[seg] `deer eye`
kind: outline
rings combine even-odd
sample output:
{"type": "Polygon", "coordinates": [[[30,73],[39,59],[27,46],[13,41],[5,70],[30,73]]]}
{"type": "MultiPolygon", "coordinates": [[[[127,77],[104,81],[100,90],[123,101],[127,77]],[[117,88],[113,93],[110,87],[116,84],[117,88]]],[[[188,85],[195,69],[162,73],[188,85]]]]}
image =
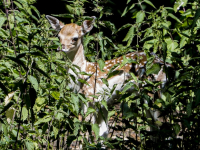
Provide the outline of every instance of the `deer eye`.
{"type": "Polygon", "coordinates": [[[75,43],[78,39],[78,37],[75,37],[72,39],[75,43]]]}

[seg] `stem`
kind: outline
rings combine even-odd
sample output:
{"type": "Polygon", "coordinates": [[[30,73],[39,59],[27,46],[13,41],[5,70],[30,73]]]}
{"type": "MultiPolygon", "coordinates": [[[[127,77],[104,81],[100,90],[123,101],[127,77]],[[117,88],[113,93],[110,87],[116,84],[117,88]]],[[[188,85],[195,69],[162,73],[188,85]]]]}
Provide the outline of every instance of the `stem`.
{"type": "Polygon", "coordinates": [[[9,20],[8,17],[8,9],[6,9],[5,1],[3,0],[3,4],[5,9],[6,16],[7,18],[9,30],[11,38],[12,43],[13,45],[15,56],[17,56],[15,45],[13,38],[12,33],[10,26],[9,20]]]}
{"type": "Polygon", "coordinates": [[[23,105],[23,101],[22,100],[21,105],[20,115],[18,127],[17,134],[15,142],[15,148],[17,148],[17,141],[19,133],[21,123],[22,109],[23,105]]]}

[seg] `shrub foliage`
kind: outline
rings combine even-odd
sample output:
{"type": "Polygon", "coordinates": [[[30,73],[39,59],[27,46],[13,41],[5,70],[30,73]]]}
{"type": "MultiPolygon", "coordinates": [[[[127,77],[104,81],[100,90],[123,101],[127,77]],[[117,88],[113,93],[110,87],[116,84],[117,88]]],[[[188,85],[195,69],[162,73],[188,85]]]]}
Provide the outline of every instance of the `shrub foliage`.
{"type": "MultiPolygon", "coordinates": [[[[127,3],[123,11],[113,14],[115,1],[81,0],[73,0],[66,3],[67,14],[53,15],[62,18],[70,18],[72,22],[80,24],[84,20],[90,17],[86,15],[88,4],[97,18],[94,29],[93,34],[88,33],[84,38],[85,55],[89,61],[97,61],[101,67],[105,60],[121,56],[129,52],[144,50],[147,55],[148,61],[146,65],[146,74],[156,73],[161,69],[159,65],[152,65],[151,63],[155,56],[149,55],[150,52],[154,52],[165,62],[173,64],[174,68],[170,70],[164,66],[168,79],[166,87],[162,91],[163,95],[161,99],[156,95],[160,89],[161,83],[149,81],[144,78],[137,79],[133,73],[132,76],[136,84],[130,83],[126,84],[123,91],[118,93],[122,96],[117,100],[121,105],[120,109],[111,108],[107,108],[107,104],[103,101],[94,105],[99,108],[102,103],[109,111],[109,115],[114,121],[121,120],[123,124],[110,127],[114,131],[120,132],[122,136],[104,139],[98,136],[99,128],[97,124],[92,124],[86,121],[79,121],[78,114],[84,117],[97,111],[91,107],[85,115],[82,111],[80,101],[86,103],[90,100],[83,95],[70,89],[68,86],[69,79],[75,80],[73,75],[67,73],[66,67],[73,69],[77,73],[75,67],[63,52],[55,52],[60,43],[56,36],[57,32],[50,28],[50,26],[44,15],[40,15],[38,9],[34,6],[35,0],[2,0],[0,3],[0,70],[1,74],[0,79],[0,97],[1,101],[0,112],[0,149],[51,149],[55,148],[60,149],[68,149],[73,141],[78,146],[81,140],[87,149],[100,149],[102,144],[102,139],[105,147],[115,149],[199,149],[199,133],[200,127],[199,123],[200,85],[200,53],[200,42],[198,33],[200,28],[200,15],[199,0],[172,0],[171,7],[167,7],[163,6],[155,7],[152,0],[143,0],[133,1],[129,0],[120,3],[127,3]],[[160,117],[166,118],[162,122],[158,121],[150,124],[145,113],[144,109],[157,110],[161,112],[160,117]],[[117,22],[112,22],[106,19],[107,16],[111,16],[118,15],[118,21],[124,17],[130,16],[123,26],[117,29],[117,22]],[[125,140],[124,135],[134,130],[135,137],[129,136],[125,140]],[[131,86],[135,86],[135,92],[129,94],[127,91],[131,86]],[[86,137],[86,132],[90,133],[90,143],[86,137]],[[117,37],[119,34],[125,37],[121,40],[117,37]],[[149,131],[148,127],[153,127],[155,131],[149,131]],[[150,97],[148,93],[154,94],[154,98],[150,97]],[[143,101],[148,100],[148,105],[143,101]],[[156,137],[153,141],[151,137],[156,137]],[[145,86],[139,86],[145,83],[145,86]],[[110,33],[105,33],[109,30],[110,33]]],[[[85,81],[80,80],[79,82],[85,83],[85,81]]],[[[127,63],[130,61],[126,60],[123,62],[127,63]]],[[[114,75],[111,71],[110,76],[114,75]]]]}

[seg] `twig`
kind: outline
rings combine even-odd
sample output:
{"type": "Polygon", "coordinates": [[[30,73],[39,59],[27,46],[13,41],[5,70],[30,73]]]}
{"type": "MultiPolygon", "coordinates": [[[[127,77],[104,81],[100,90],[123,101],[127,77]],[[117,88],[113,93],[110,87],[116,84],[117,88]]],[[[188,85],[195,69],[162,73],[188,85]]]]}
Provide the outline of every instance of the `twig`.
{"type": "Polygon", "coordinates": [[[3,0],[3,4],[4,6],[7,19],[8,23],[9,30],[11,38],[12,41],[15,54],[16,57],[17,55],[15,45],[13,38],[12,33],[10,26],[8,15],[8,9],[6,9],[5,1],[3,0]]]}

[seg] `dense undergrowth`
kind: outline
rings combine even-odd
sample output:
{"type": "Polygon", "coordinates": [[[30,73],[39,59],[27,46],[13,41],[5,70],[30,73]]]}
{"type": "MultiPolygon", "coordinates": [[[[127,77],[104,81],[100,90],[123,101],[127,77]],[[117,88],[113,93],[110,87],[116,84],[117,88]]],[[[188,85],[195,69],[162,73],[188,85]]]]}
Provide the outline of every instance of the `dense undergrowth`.
{"type": "MultiPolygon", "coordinates": [[[[86,6],[88,4],[97,17],[93,34],[87,34],[84,38],[84,44],[86,57],[90,61],[97,61],[102,65],[104,60],[121,56],[129,52],[144,50],[148,57],[148,62],[146,66],[147,74],[156,73],[161,69],[159,65],[151,65],[154,56],[148,55],[151,51],[155,53],[166,62],[173,64],[174,68],[171,70],[164,68],[169,81],[163,91],[162,99],[156,95],[161,83],[157,82],[152,82],[145,79],[136,79],[132,76],[136,83],[134,86],[138,94],[132,93],[127,93],[126,90],[133,85],[129,83],[120,94],[122,95],[118,102],[122,103],[120,111],[109,107],[109,117],[115,116],[116,120],[121,114],[123,121],[122,126],[117,126],[113,129],[124,133],[127,129],[131,129],[137,134],[135,139],[130,137],[126,140],[120,137],[113,139],[98,137],[98,126],[85,121],[80,122],[78,118],[79,113],[83,116],[95,112],[95,109],[89,109],[85,115],[80,108],[80,100],[86,103],[89,100],[82,94],[73,92],[68,86],[69,79],[74,77],[67,73],[66,67],[75,68],[67,58],[65,53],[55,51],[60,44],[56,36],[57,32],[50,28],[50,26],[44,15],[40,15],[40,13],[34,5],[35,0],[2,0],[0,4],[0,70],[1,74],[0,79],[0,139],[0,149],[53,149],[53,147],[59,149],[68,149],[73,141],[79,141],[83,140],[86,148],[93,149],[101,149],[100,139],[104,140],[104,144],[107,148],[118,149],[199,149],[199,126],[200,80],[200,68],[199,64],[200,54],[200,42],[199,38],[200,20],[200,10],[199,0],[177,0],[169,7],[160,6],[156,8],[151,0],[144,0],[121,2],[127,5],[123,12],[116,14],[111,13],[114,8],[107,4],[114,4],[116,1],[96,0],[92,1],[80,0],[74,0],[65,3],[68,13],[53,16],[59,17],[70,18],[71,21],[79,24],[90,16],[85,16],[86,6]],[[147,121],[144,109],[152,109],[161,111],[161,117],[165,117],[164,122],[158,121],[154,123],[155,130],[151,132],[147,130],[152,125],[147,121]],[[130,20],[127,20],[121,28],[116,28],[115,24],[105,19],[108,16],[118,15],[118,19],[122,18],[131,14],[130,20]],[[79,133],[86,133],[88,131],[92,136],[92,131],[96,134],[97,141],[88,142],[86,138],[79,133]],[[116,38],[119,33],[125,37],[122,42],[116,38]],[[147,84],[141,88],[140,86],[144,80],[147,84]],[[148,93],[154,94],[154,99],[148,96],[148,93]],[[157,137],[153,142],[149,136],[157,137]],[[148,104],[144,103],[144,99],[148,101],[148,104]],[[109,30],[110,34],[103,33],[109,30]]],[[[96,108],[100,105],[96,103],[96,108]]]]}

